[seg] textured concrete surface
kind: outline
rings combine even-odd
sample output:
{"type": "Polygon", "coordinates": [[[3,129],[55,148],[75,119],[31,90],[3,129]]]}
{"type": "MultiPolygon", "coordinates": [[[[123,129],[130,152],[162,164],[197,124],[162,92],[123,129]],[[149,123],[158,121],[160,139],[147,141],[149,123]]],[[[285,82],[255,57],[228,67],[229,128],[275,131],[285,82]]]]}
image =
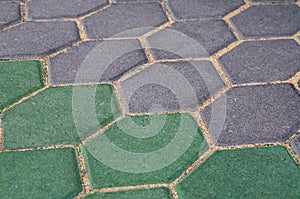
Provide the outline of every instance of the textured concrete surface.
{"type": "Polygon", "coordinates": [[[299,157],[300,157],[300,136],[299,135],[293,139],[291,143],[292,148],[299,157]]]}
{"type": "Polygon", "coordinates": [[[6,26],[14,24],[20,21],[21,21],[21,9],[19,4],[7,3],[3,3],[5,4],[1,4],[0,9],[0,29],[3,28],[7,27],[6,26]]]}

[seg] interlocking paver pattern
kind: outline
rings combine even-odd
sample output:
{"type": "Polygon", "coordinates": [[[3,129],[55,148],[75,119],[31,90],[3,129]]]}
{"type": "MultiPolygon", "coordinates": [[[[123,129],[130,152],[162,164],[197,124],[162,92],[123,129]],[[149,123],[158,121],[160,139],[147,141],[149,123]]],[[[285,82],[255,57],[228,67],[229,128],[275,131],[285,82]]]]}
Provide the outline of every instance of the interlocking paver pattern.
{"type": "Polygon", "coordinates": [[[0,29],[6,27],[6,26],[14,24],[20,21],[21,19],[21,11],[20,6],[19,4],[5,3],[0,5],[0,29]]]}
{"type": "Polygon", "coordinates": [[[300,69],[300,46],[293,40],[272,40],[270,41],[259,41],[245,42],[241,44],[223,56],[219,59],[221,64],[233,83],[235,84],[240,83],[263,82],[269,82],[281,80],[286,80],[290,78],[297,73],[300,69]]]}
{"type": "Polygon", "coordinates": [[[48,54],[63,48],[69,46],[79,40],[79,36],[75,22],[28,22],[26,23],[12,28],[6,31],[0,33],[0,58],[5,59],[13,58],[32,57],[39,57],[44,56],[48,54]]]}
{"type": "Polygon", "coordinates": [[[300,7],[296,5],[263,5],[259,6],[254,6],[237,15],[230,19],[235,27],[240,32],[243,37],[248,38],[271,37],[276,37],[291,36],[295,34],[300,28],[300,22],[299,24],[300,16],[300,7]]]}
{"type": "Polygon", "coordinates": [[[300,158],[300,94],[300,12],[299,1],[293,0],[75,0],[0,0],[0,198],[26,199],[37,198],[73,199],[86,198],[133,198],[199,199],[204,198],[299,198],[300,158]]]}
{"type": "Polygon", "coordinates": [[[29,15],[28,17],[31,19],[41,19],[64,18],[69,18],[78,17],[85,14],[103,7],[108,4],[106,0],[80,0],[72,1],[66,0],[62,1],[58,0],[50,0],[52,1],[44,0],[34,0],[29,2],[28,1],[27,7],[29,15]]]}
{"type": "MultiPolygon", "coordinates": [[[[285,84],[278,85],[269,85],[246,87],[237,87],[230,90],[222,97],[226,97],[226,119],[222,131],[218,134],[212,135],[216,144],[222,145],[249,144],[267,142],[284,142],[293,133],[299,128],[299,120],[300,116],[299,112],[300,106],[300,98],[298,94],[291,85],[285,84]]],[[[211,106],[206,108],[201,114],[208,125],[210,121],[211,108],[214,104],[214,101],[211,106]]]]}

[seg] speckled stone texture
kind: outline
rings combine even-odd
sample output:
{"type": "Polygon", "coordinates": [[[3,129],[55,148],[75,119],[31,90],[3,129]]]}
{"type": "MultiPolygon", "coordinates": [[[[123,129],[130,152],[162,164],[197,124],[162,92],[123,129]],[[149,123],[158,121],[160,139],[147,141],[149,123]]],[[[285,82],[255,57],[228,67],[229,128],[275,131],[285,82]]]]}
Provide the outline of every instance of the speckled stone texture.
{"type": "Polygon", "coordinates": [[[292,85],[286,84],[281,84],[279,85],[270,85],[246,87],[237,87],[230,90],[224,95],[201,112],[201,114],[207,126],[211,122],[219,122],[217,121],[210,121],[211,109],[218,101],[226,97],[226,117],[221,132],[211,132],[214,142],[218,145],[233,145],[257,143],[272,142],[285,142],[294,132],[298,130],[300,122],[299,120],[300,116],[299,112],[300,106],[300,96],[294,89],[292,85]]]}
{"type": "Polygon", "coordinates": [[[299,135],[293,139],[291,143],[292,148],[295,153],[296,153],[299,158],[300,158],[300,135],[299,135]]]}
{"type": "Polygon", "coordinates": [[[7,26],[12,25],[20,21],[21,21],[21,9],[19,4],[7,3],[2,3],[4,4],[0,4],[0,30],[6,27],[7,26]]]}

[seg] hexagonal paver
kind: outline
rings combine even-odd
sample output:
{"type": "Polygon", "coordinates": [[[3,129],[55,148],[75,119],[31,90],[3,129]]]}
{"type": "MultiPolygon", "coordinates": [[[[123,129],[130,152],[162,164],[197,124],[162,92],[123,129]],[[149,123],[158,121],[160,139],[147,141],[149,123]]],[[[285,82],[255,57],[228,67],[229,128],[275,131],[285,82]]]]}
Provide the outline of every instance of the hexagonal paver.
{"type": "Polygon", "coordinates": [[[82,190],[80,177],[75,150],[73,149],[53,149],[49,150],[26,151],[18,152],[6,152],[0,154],[0,160],[1,164],[0,171],[1,178],[0,195],[1,199],[18,198],[72,198],[78,194],[82,190]]]}
{"type": "Polygon", "coordinates": [[[125,73],[134,68],[143,64],[147,62],[147,58],[141,46],[137,40],[121,40],[119,41],[96,41],[86,42],[82,44],[78,47],[75,47],[67,52],[54,57],[49,60],[49,69],[51,84],[80,83],[93,83],[101,81],[112,81],[117,79],[125,73]],[[117,49],[124,47],[133,50],[126,50],[127,52],[121,56],[117,54],[110,60],[105,60],[109,63],[106,67],[103,60],[106,56],[103,51],[93,49],[102,49],[106,51],[108,47],[100,48],[103,46],[107,46],[107,44],[112,48],[108,53],[113,56],[117,49]],[[87,66],[84,61],[88,59],[93,55],[91,54],[100,54],[103,56],[99,56],[99,61],[93,60],[94,65],[88,64],[87,66]],[[95,73],[99,73],[97,77],[95,77],[95,73]],[[102,62],[102,65],[98,64],[102,62]],[[104,68],[101,71],[100,68],[104,68]],[[83,75],[77,73],[79,73],[85,74],[83,75]]]}
{"type": "Polygon", "coordinates": [[[47,54],[63,48],[69,46],[80,39],[76,25],[74,22],[29,22],[12,28],[0,33],[0,58],[6,58],[33,57],[39,57],[44,56],[47,54]]]}
{"type": "Polygon", "coordinates": [[[299,158],[300,156],[300,135],[297,136],[297,137],[292,140],[291,145],[293,150],[298,156],[299,158]]]}
{"type": "Polygon", "coordinates": [[[225,87],[225,86],[219,75],[210,61],[192,61],[190,62],[183,62],[157,63],[147,68],[128,79],[120,83],[119,87],[123,102],[125,107],[128,112],[157,112],[177,110],[194,110],[197,106],[205,101],[225,87]]]}
{"type": "Polygon", "coordinates": [[[107,38],[112,37],[116,34],[120,35],[117,37],[139,36],[148,31],[152,29],[151,27],[156,27],[161,25],[167,21],[167,18],[164,13],[160,4],[156,3],[137,4],[120,4],[114,5],[104,10],[85,19],[83,22],[86,29],[88,38],[93,39],[107,38]],[[137,30],[133,31],[132,29],[137,29],[142,27],[142,30],[137,30]],[[119,34],[125,31],[130,31],[125,34],[119,34]]]}
{"type": "Polygon", "coordinates": [[[116,123],[103,133],[84,145],[83,149],[88,171],[88,176],[90,180],[92,188],[117,187],[144,184],[169,183],[177,177],[202,154],[209,148],[202,135],[198,126],[194,119],[189,114],[176,114],[164,115],[138,116],[127,117],[116,123]]]}
{"type": "Polygon", "coordinates": [[[33,97],[14,107],[8,110],[2,114],[3,142],[3,148],[7,149],[28,148],[47,146],[52,145],[75,144],[80,142],[80,138],[84,139],[101,128],[114,120],[115,118],[120,116],[120,110],[114,95],[112,86],[108,85],[96,85],[94,86],[62,87],[49,88],[33,97]],[[88,121],[83,124],[78,120],[88,121]],[[96,108],[91,110],[88,107],[96,108]],[[96,111],[94,116],[92,111],[96,111]],[[80,119],[78,115],[82,117],[80,119]]]}
{"type": "Polygon", "coordinates": [[[299,24],[300,16],[300,7],[296,5],[287,5],[282,4],[278,5],[267,5],[253,6],[239,14],[230,19],[233,24],[236,28],[242,35],[242,37],[248,38],[271,37],[291,36],[295,34],[300,28],[300,22],[299,24]]]}
{"type": "Polygon", "coordinates": [[[10,105],[33,92],[43,87],[44,86],[42,72],[42,66],[41,62],[37,61],[12,61],[8,62],[0,62],[0,110],[9,105],[10,105]]]}
{"type": "Polygon", "coordinates": [[[158,32],[151,36],[146,39],[154,55],[154,59],[171,59],[178,58],[203,57],[207,57],[215,53],[228,45],[237,40],[223,20],[202,20],[198,21],[184,22],[174,23],[171,27],[158,32]],[[173,52],[166,52],[171,51],[173,52]]]}
{"type": "MultiPolygon", "coordinates": [[[[299,112],[300,106],[300,96],[294,89],[292,85],[286,84],[279,84],[275,85],[269,85],[245,87],[236,87],[227,92],[224,96],[214,102],[203,110],[201,114],[207,126],[210,122],[211,110],[212,106],[217,105],[219,100],[223,100],[226,96],[226,117],[221,132],[215,131],[210,132],[214,140],[217,145],[227,145],[246,144],[268,142],[283,142],[294,132],[299,128],[300,120],[299,121],[300,116],[299,112]]],[[[211,121],[212,122],[220,122],[218,121],[211,121]]]]}
{"type": "Polygon", "coordinates": [[[20,6],[19,4],[9,3],[2,3],[0,7],[0,29],[5,27],[16,23],[20,21],[21,19],[21,11],[20,6]]]}
{"type": "Polygon", "coordinates": [[[29,2],[28,2],[27,6],[28,16],[31,19],[42,19],[63,18],[67,18],[78,17],[88,13],[89,12],[96,10],[101,8],[107,4],[107,0],[78,0],[74,1],[70,0],[65,1],[55,0],[47,1],[49,0],[33,0],[29,2]]]}
{"type": "Polygon", "coordinates": [[[236,9],[245,3],[241,0],[213,0],[215,1],[207,0],[189,0],[188,4],[185,0],[169,0],[167,5],[169,10],[175,19],[179,20],[180,19],[204,19],[217,18],[221,18],[232,11],[236,9]]]}
{"type": "Polygon", "coordinates": [[[147,199],[151,199],[155,198],[164,199],[172,199],[172,197],[170,191],[166,188],[152,188],[150,189],[141,189],[125,191],[118,192],[102,193],[96,193],[85,196],[84,199],[117,199],[115,198],[122,199],[142,199],[140,198],[147,199]]]}
{"type": "Polygon", "coordinates": [[[282,80],[286,80],[290,78],[296,74],[300,69],[300,46],[293,40],[273,40],[269,41],[263,41],[245,42],[241,44],[221,57],[219,61],[233,83],[265,82],[268,82],[282,80]]]}
{"type": "Polygon", "coordinates": [[[266,147],[264,148],[238,149],[232,150],[218,151],[201,164],[178,184],[175,188],[178,192],[179,198],[247,198],[294,198],[300,195],[300,189],[298,188],[300,185],[300,170],[284,147],[266,147]]]}

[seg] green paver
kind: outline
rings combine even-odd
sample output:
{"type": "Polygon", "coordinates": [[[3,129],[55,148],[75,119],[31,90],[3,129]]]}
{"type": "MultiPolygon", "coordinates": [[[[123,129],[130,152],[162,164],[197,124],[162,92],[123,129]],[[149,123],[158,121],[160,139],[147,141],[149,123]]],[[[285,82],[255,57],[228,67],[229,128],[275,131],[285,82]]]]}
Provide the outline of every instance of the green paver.
{"type": "Polygon", "coordinates": [[[44,86],[42,75],[42,66],[41,62],[37,61],[10,61],[8,62],[0,62],[0,110],[9,105],[14,103],[19,100],[23,97],[35,91],[44,86]]]}
{"type": "Polygon", "coordinates": [[[172,199],[172,197],[170,191],[166,188],[153,188],[149,189],[142,189],[126,191],[117,192],[105,193],[97,193],[85,196],[84,199],[172,199]]]}
{"type": "Polygon", "coordinates": [[[120,116],[120,110],[115,98],[113,91],[113,87],[110,85],[98,85],[96,86],[61,87],[49,88],[11,109],[3,113],[2,117],[3,135],[3,147],[6,149],[11,149],[54,145],[67,144],[75,144],[80,142],[80,137],[76,130],[82,131],[82,139],[97,131],[102,127],[114,120],[114,117],[120,116]],[[98,122],[96,123],[90,118],[91,112],[82,109],[90,105],[85,101],[91,100],[94,106],[98,122]],[[78,90],[80,96],[79,105],[72,101],[74,92],[73,88],[78,90]],[[82,119],[85,121],[84,125],[76,129],[75,123],[82,119]],[[87,93],[93,92],[93,89],[96,89],[95,97],[87,95],[87,93]],[[74,118],[73,114],[79,111],[80,118],[74,118]],[[81,109],[77,107],[81,106],[81,109]]]}
{"type": "Polygon", "coordinates": [[[140,116],[128,117],[112,126],[104,133],[98,136],[84,146],[83,150],[87,166],[89,179],[93,188],[115,187],[124,186],[146,184],[165,183],[169,183],[178,177],[183,171],[203,154],[208,148],[206,143],[195,120],[189,114],[171,114],[169,115],[152,115],[150,118],[150,123],[154,123],[154,127],[146,130],[149,124],[149,116],[140,116]],[[135,131],[134,125],[145,127],[135,131]],[[134,137],[136,132],[145,138],[134,137]],[[163,121],[162,128],[155,129],[163,121]],[[158,158],[154,159],[154,153],[158,153],[158,158]],[[116,147],[111,149],[109,143],[116,147]],[[167,162],[169,157],[174,161],[167,162]],[[124,149],[126,151],[125,155],[121,153],[124,149]],[[167,149],[171,149],[168,151],[163,151],[167,149]],[[102,156],[98,154],[107,154],[102,156]],[[105,159],[106,155],[109,160],[105,159]],[[154,136],[154,132],[158,132],[154,136]],[[133,160],[131,155],[133,154],[133,160]],[[161,165],[165,166],[159,167],[161,165]]]}
{"type": "Polygon", "coordinates": [[[181,199],[220,198],[300,198],[300,169],[295,163],[284,147],[265,147],[263,148],[240,149],[225,151],[217,151],[197,168],[181,182],[175,187],[181,199]]]}
{"type": "Polygon", "coordinates": [[[0,169],[0,199],[15,199],[48,198],[58,199],[71,198],[78,194],[81,190],[81,183],[75,150],[73,149],[51,149],[49,150],[28,151],[20,152],[8,152],[0,154],[0,160],[1,164],[0,169]]]}

